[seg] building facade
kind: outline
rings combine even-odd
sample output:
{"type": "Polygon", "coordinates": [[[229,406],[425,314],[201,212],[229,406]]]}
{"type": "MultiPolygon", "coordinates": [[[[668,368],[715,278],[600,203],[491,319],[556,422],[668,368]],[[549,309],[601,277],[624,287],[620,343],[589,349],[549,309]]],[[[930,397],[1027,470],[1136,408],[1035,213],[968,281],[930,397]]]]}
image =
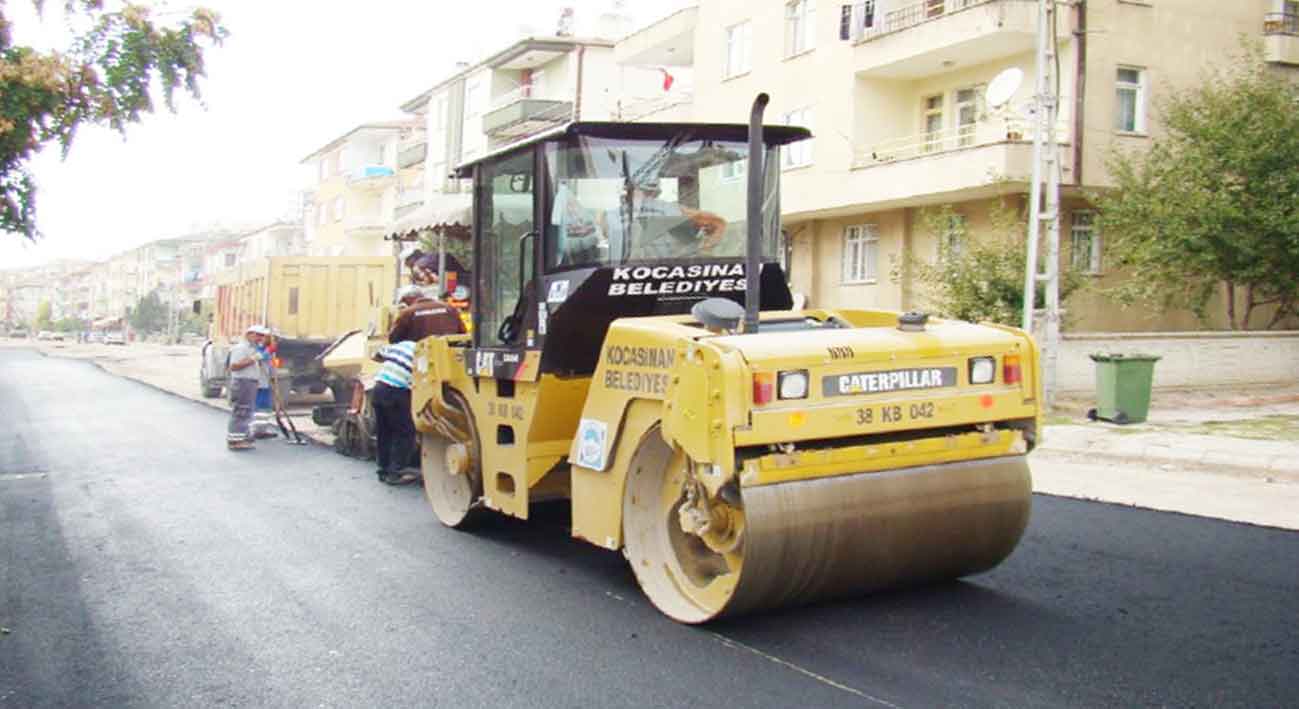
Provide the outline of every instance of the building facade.
{"type": "MultiPolygon", "coordinates": [[[[963,240],[985,238],[1006,210],[1024,210],[1033,167],[1033,125],[1028,112],[1034,91],[1037,2],[1033,0],[878,0],[867,2],[705,0],[630,36],[618,46],[619,63],[641,67],[688,55],[694,82],[692,118],[699,121],[744,122],[751,99],[762,91],[772,95],[767,121],[806,126],[816,137],[786,149],[782,162],[782,198],[792,285],[816,306],[906,308],[925,307],[924,292],[909,280],[908,258],[937,259],[941,246],[958,249],[963,240]],[[1006,106],[990,108],[984,98],[989,81],[1013,66],[1026,78],[1006,106]]],[[[1107,269],[1103,237],[1093,226],[1087,194],[1111,185],[1105,158],[1113,150],[1139,150],[1161,133],[1154,107],[1155,96],[1199,81],[1203,71],[1239,52],[1240,36],[1265,40],[1266,58],[1282,71],[1296,68],[1295,4],[1273,0],[1150,2],[1127,0],[1058,3],[1058,21],[1052,33],[1059,62],[1059,121],[1053,128],[1061,145],[1062,197],[1060,267],[1081,270],[1095,285],[1108,285],[1121,276],[1107,269]]],[[[1102,331],[1197,329],[1202,326],[1190,313],[1157,314],[1119,309],[1093,289],[1066,302],[1066,328],[1102,331]]]]}
{"type": "Polygon", "coordinates": [[[342,135],[303,159],[302,164],[310,166],[315,176],[311,205],[306,211],[305,237],[309,254],[315,256],[369,256],[384,255],[390,251],[383,241],[383,235],[395,211],[398,193],[401,189],[398,173],[398,155],[403,133],[418,127],[412,120],[363,124],[342,135]]]}

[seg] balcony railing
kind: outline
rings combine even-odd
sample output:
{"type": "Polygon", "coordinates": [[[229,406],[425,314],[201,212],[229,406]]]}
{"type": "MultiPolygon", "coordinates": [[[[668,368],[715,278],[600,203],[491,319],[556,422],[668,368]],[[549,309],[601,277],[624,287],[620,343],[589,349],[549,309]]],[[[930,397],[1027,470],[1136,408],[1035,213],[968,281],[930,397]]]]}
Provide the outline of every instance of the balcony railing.
{"type": "Polygon", "coordinates": [[[483,131],[493,136],[519,138],[544,128],[571,119],[574,105],[568,101],[539,99],[526,96],[516,90],[498,99],[498,106],[485,114],[483,118],[483,131]],[[502,104],[500,102],[510,95],[513,99],[502,104]]]}
{"type": "Polygon", "coordinates": [[[1299,14],[1279,13],[1269,13],[1265,15],[1264,24],[1264,35],[1282,35],[1299,36],[1299,14]]]}
{"type": "Polygon", "coordinates": [[[385,165],[363,165],[348,173],[347,177],[348,183],[356,183],[371,180],[379,180],[385,178],[391,177],[395,174],[392,168],[385,165]]]}
{"type": "Polygon", "coordinates": [[[380,215],[365,215],[349,216],[344,219],[344,228],[345,232],[380,230],[386,227],[386,220],[380,215]]]}
{"type": "Polygon", "coordinates": [[[659,113],[690,103],[693,99],[693,93],[690,89],[682,90],[674,90],[669,94],[650,97],[629,97],[618,102],[615,115],[619,121],[640,121],[659,113]]]}
{"type": "Polygon", "coordinates": [[[427,142],[422,134],[418,139],[413,139],[406,141],[399,145],[398,156],[398,168],[402,169],[423,163],[427,153],[427,142]]]}
{"type": "Polygon", "coordinates": [[[405,207],[422,204],[424,200],[424,191],[421,185],[401,190],[396,197],[395,207],[399,209],[405,207]]]}
{"type": "Polygon", "coordinates": [[[882,13],[875,10],[876,2],[857,3],[854,7],[852,17],[863,24],[851,29],[851,37],[858,42],[864,42],[940,19],[948,15],[978,6],[1006,2],[1029,2],[1034,0],[923,0],[915,3],[882,13]]]}
{"type": "MultiPolygon", "coordinates": [[[[853,168],[862,168],[967,149],[1002,143],[1016,143],[1033,142],[1035,129],[1032,122],[1017,118],[983,122],[940,131],[920,133],[877,143],[857,151],[854,157],[853,168]]],[[[1068,124],[1059,123],[1056,130],[1057,140],[1063,144],[1068,141],[1068,124]]]]}

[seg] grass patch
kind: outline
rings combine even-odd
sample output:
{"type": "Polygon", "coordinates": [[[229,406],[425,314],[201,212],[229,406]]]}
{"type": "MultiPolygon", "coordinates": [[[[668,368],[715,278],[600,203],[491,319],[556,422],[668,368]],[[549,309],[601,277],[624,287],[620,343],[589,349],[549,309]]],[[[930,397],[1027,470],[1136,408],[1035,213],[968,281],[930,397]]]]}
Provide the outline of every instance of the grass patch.
{"type": "Polygon", "coordinates": [[[1256,440],[1281,441],[1292,441],[1299,442],[1299,415],[1284,415],[1279,414],[1250,419],[1219,421],[1208,421],[1200,423],[1178,426],[1177,430],[1197,434],[1235,437],[1256,440]]]}

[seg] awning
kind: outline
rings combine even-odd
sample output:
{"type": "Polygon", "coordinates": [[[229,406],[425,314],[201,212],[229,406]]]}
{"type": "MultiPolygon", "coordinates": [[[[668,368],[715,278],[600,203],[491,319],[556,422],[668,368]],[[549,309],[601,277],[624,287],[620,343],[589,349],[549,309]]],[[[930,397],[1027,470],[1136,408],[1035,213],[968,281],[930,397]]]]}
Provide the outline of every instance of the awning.
{"type": "Polygon", "coordinates": [[[395,221],[384,235],[390,239],[411,236],[425,230],[438,231],[467,231],[472,222],[472,195],[468,193],[435,194],[431,202],[426,202],[414,211],[395,221]]]}

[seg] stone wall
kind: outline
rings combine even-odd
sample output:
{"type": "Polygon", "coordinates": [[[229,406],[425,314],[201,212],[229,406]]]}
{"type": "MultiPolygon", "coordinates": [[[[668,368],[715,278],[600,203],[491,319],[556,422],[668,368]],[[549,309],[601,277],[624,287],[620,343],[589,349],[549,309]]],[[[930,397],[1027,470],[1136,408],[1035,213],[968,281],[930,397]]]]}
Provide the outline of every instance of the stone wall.
{"type": "Polygon", "coordinates": [[[1058,362],[1057,385],[1060,392],[1081,392],[1094,390],[1094,364],[1088,356],[1093,353],[1153,354],[1161,357],[1154,370],[1154,387],[1243,386],[1299,381],[1299,331],[1277,332],[1143,333],[1064,333],[1058,362]]]}

